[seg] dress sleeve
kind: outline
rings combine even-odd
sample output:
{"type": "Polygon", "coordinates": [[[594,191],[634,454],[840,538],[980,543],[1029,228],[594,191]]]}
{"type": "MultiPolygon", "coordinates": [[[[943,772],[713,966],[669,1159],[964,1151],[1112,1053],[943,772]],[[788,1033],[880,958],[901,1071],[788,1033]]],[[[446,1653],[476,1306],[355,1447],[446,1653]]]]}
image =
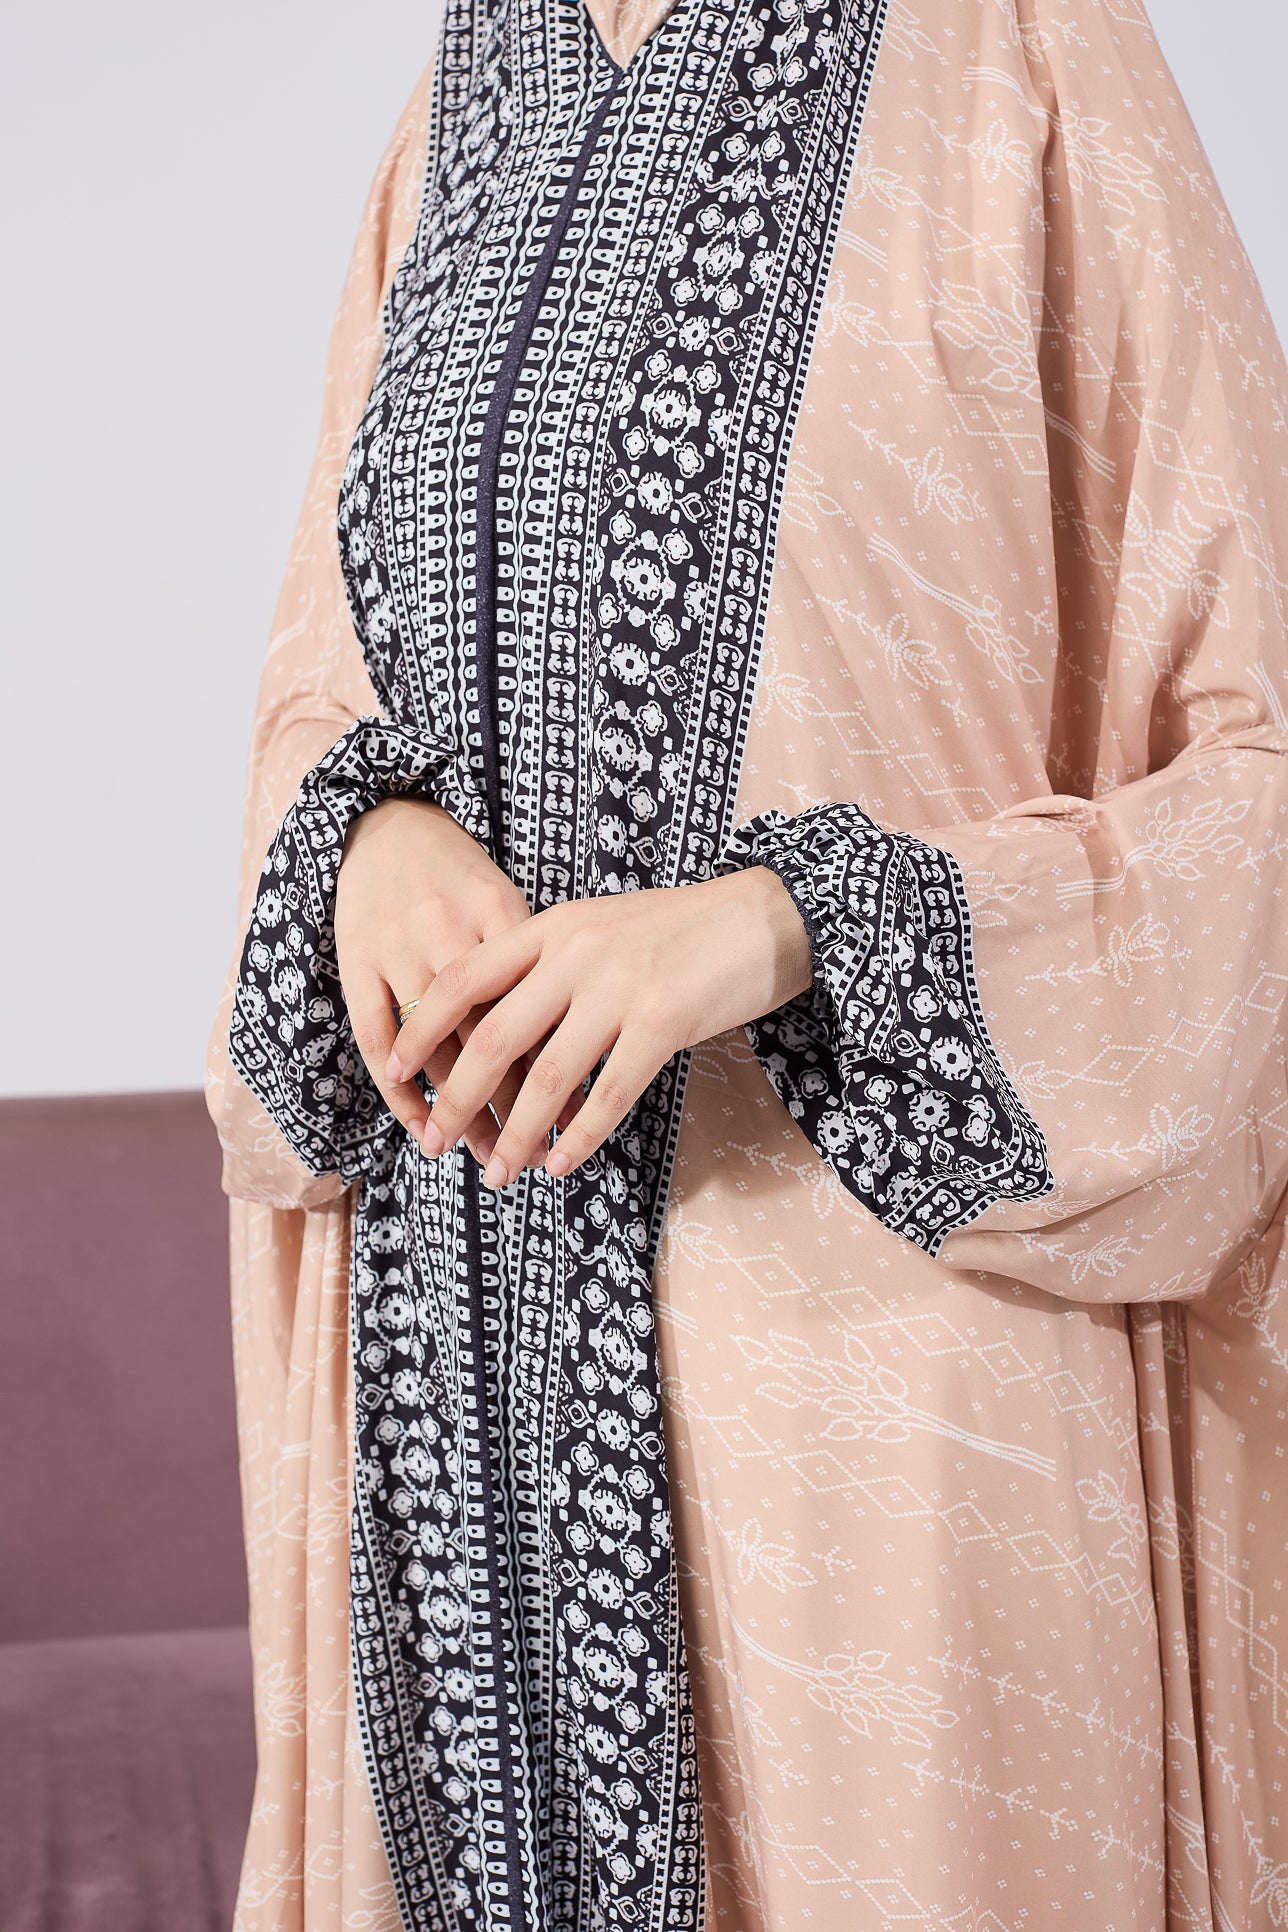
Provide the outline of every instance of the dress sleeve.
{"type": "Polygon", "coordinates": [[[283,580],[261,676],[250,747],[245,796],[237,942],[207,1045],[205,1095],[223,1150],[223,1189],[231,1196],[286,1207],[315,1207],[342,1194],[346,1183],[337,1166],[326,1172],[302,1162],[299,1151],[230,1060],[230,1035],[245,949],[267,881],[283,854],[283,827],[294,815],[307,776],[332,749],[343,764],[343,742],[377,707],[347,602],[339,561],[336,521],[340,476],[380,355],[383,296],[414,225],[425,161],[430,71],[424,70],[386,149],[369,192],[330,337],[319,437],[283,580]]]}
{"type": "Polygon", "coordinates": [[[955,1267],[980,1270],[1080,1301],[1182,1300],[1199,1294],[1265,1230],[1288,1183],[1283,1114],[1288,856],[1288,374],[1261,292],[1142,9],[1084,0],[1073,33],[1065,0],[1019,0],[1016,71],[1043,137],[1033,214],[1046,238],[1032,353],[1048,422],[1050,529],[1059,631],[1047,767],[1052,788],[983,820],[891,833],[851,802],[761,814],[732,833],[717,865],[770,864],[794,895],[811,938],[815,973],[807,993],[748,1026],[750,1041],[782,1099],[844,1184],[890,1226],[955,1267]]]}

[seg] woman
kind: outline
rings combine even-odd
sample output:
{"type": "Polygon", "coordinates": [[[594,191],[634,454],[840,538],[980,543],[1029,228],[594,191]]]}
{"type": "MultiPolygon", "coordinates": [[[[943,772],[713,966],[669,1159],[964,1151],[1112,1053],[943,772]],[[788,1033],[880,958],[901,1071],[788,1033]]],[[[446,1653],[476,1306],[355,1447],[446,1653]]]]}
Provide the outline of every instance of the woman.
{"type": "Polygon", "coordinates": [[[375,181],[334,330],[322,436],[264,674],[249,778],[242,930],[208,1068],[233,1214],[236,1325],[261,1764],[237,1923],[266,1927],[770,1928],[1271,1926],[1288,1922],[1281,1641],[1288,1388],[1283,1054],[1288,376],[1253,276],[1137,0],[492,0],[456,2],[375,181]]]}

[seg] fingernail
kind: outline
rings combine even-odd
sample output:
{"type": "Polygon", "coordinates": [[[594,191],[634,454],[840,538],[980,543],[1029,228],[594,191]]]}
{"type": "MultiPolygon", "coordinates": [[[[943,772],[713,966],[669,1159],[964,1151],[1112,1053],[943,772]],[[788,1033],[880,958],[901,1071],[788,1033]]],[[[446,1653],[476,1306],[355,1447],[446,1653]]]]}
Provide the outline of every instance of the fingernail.
{"type": "Polygon", "coordinates": [[[432,1120],[427,1119],[425,1123],[421,1138],[422,1151],[427,1155],[433,1156],[441,1153],[445,1144],[442,1133],[432,1120]]]}
{"type": "Polygon", "coordinates": [[[508,1184],[508,1173],[505,1165],[494,1153],[489,1160],[482,1176],[484,1184],[490,1188],[496,1188],[508,1184]]]}
{"type": "Polygon", "coordinates": [[[386,1077],[395,1082],[401,1083],[404,1077],[402,1065],[396,1053],[391,1051],[385,1069],[386,1077]]]}
{"type": "Polygon", "coordinates": [[[545,1163],[546,1169],[550,1174],[558,1176],[566,1173],[571,1165],[569,1157],[562,1147],[557,1146],[547,1155],[545,1163]]]}

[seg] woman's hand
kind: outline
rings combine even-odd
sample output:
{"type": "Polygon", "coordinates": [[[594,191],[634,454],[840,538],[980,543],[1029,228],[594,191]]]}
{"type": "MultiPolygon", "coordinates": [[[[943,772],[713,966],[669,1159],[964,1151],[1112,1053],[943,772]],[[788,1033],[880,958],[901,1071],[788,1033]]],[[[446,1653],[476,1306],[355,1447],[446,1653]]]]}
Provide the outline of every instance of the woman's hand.
{"type": "Polygon", "coordinates": [[[565,1174],[596,1150],[675,1052],[770,1011],[810,986],[813,971],[808,936],[791,895],[772,868],[756,866],[694,885],[569,901],[499,930],[440,966],[433,984],[399,1033],[383,1074],[404,1082],[438,1053],[468,1013],[491,1004],[441,1084],[421,1140],[426,1154],[441,1152],[467,1132],[515,1062],[537,1049],[483,1174],[488,1186],[502,1186],[543,1155],[548,1135],[574,1097],[581,1102],[544,1164],[551,1173],[565,1174]],[[584,1101],[578,1091],[604,1053],[609,1056],[584,1101]]]}
{"type": "MultiPolygon", "coordinates": [[[[394,1115],[418,1140],[430,1109],[411,1075],[391,1079],[386,1066],[398,1028],[394,1007],[424,995],[441,966],[477,945],[514,931],[532,918],[525,898],[474,839],[447,811],[427,800],[390,799],[360,816],[349,829],[338,877],[334,918],[340,978],[357,1045],[376,1084],[394,1115]]],[[[489,1092],[461,1126],[466,1143],[481,1162],[488,1158],[498,1128],[486,1110],[490,1100],[500,1119],[517,1094],[526,1066],[521,1055],[519,1067],[500,1068],[489,1092]]],[[[436,1092],[483,1014],[462,1008],[432,1054],[421,1062],[436,1092]]]]}

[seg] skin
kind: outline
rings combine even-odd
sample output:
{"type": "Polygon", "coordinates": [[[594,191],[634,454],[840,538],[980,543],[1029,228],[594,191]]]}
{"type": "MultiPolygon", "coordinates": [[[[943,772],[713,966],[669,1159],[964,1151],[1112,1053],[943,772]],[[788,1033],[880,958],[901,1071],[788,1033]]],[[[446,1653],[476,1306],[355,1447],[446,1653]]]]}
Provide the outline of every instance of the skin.
{"type": "Polygon", "coordinates": [[[792,898],[774,870],[759,865],[696,884],[565,902],[533,914],[518,889],[449,813],[422,800],[387,800],[351,825],[338,877],[335,912],[338,965],[357,1045],[387,1105],[432,1159],[464,1139],[492,1188],[509,1184],[529,1165],[564,1175],[594,1153],[674,1053],[768,1012],[809,988],[813,971],[808,935],[792,898]],[[420,1004],[399,1030],[394,1007],[414,997],[420,1004]],[[435,1093],[432,1109],[415,1081],[422,1069],[435,1093]]]}

